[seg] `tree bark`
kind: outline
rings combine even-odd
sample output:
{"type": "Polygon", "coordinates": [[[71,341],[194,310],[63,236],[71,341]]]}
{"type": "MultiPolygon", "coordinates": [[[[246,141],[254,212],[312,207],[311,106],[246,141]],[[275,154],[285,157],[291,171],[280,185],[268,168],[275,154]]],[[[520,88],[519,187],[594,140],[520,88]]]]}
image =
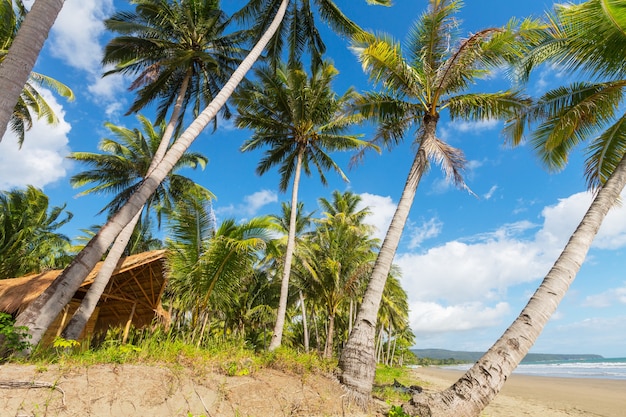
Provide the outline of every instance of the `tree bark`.
{"type": "Polygon", "coordinates": [[[48,327],[71,298],[80,285],[120,232],[134,217],[195,139],[223,106],[249,70],[257,60],[282,21],[289,0],[283,0],[270,27],[233,74],[222,90],[192,123],[167,152],[162,162],[155,168],[129,200],[100,230],[70,264],[37,299],[30,303],[26,309],[17,317],[16,326],[26,326],[31,339],[24,339],[34,345],[38,344],[48,327]]]}
{"type": "Polygon", "coordinates": [[[269,347],[270,352],[281,346],[286,313],[289,285],[291,265],[295,246],[295,240],[297,213],[298,191],[304,150],[302,148],[298,153],[297,158],[297,162],[294,175],[291,203],[290,221],[288,235],[288,240],[286,250],[281,283],[281,290],[276,320],[273,335],[269,347]]]}
{"type": "Polygon", "coordinates": [[[57,17],[63,6],[65,0],[37,0],[27,14],[0,67],[0,109],[0,141],[1,141],[13,113],[15,106],[35,64],[39,54],[57,17]]]}
{"type": "Polygon", "coordinates": [[[400,200],[389,227],[380,250],[353,328],[339,361],[339,367],[341,371],[340,380],[348,390],[352,398],[357,404],[366,405],[370,399],[375,372],[374,341],[376,320],[385,284],[405,225],[422,175],[427,165],[427,156],[423,147],[425,141],[434,140],[438,117],[428,116],[424,120],[424,128],[422,142],[417,152],[407,178],[400,200]]]}
{"type": "Polygon", "coordinates": [[[477,417],[500,391],[504,383],[528,352],[565,295],[584,261],[592,242],[608,212],[619,199],[620,194],[626,184],[626,155],[605,184],[598,192],[590,207],[553,266],[525,307],[513,323],[477,363],[449,388],[442,392],[429,395],[416,394],[409,403],[403,406],[407,413],[424,417],[442,417],[446,416],[477,417]]]}
{"type": "Polygon", "coordinates": [[[305,301],[302,291],[299,291],[299,295],[301,306],[303,326],[303,340],[304,348],[306,353],[309,353],[309,336],[307,319],[305,301]]]}
{"type": "Polygon", "coordinates": [[[324,352],[324,358],[331,358],[332,356],[333,347],[334,329],[335,316],[334,313],[330,313],[328,319],[328,330],[327,335],[324,352]]]}

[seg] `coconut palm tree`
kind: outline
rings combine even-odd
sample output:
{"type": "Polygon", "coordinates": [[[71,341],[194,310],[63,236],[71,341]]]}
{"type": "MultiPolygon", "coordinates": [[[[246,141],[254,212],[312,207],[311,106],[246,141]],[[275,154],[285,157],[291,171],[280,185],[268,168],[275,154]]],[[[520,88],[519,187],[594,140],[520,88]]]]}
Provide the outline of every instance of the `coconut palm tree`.
{"type": "MultiPolygon", "coordinates": [[[[317,27],[316,18],[320,18],[337,33],[349,38],[357,34],[363,34],[363,30],[343,13],[334,0],[292,0],[285,16],[278,30],[269,43],[267,49],[267,54],[273,67],[276,67],[283,58],[283,51],[287,48],[287,60],[290,66],[300,61],[303,53],[308,52],[314,66],[321,63],[326,47],[317,27]]],[[[281,0],[249,0],[245,6],[233,16],[238,20],[245,23],[252,22],[252,32],[258,39],[262,33],[265,33],[271,19],[280,5],[281,0]]],[[[392,0],[367,0],[367,4],[390,6],[392,0]]]]}
{"type": "MultiPolygon", "coordinates": [[[[115,139],[104,138],[99,146],[103,153],[75,152],[70,155],[70,159],[84,163],[92,168],[75,175],[69,180],[74,187],[91,186],[78,195],[99,194],[114,194],[113,198],[100,212],[115,213],[135,191],[148,171],[161,143],[166,126],[163,121],[157,130],[147,118],[140,116],[138,118],[143,130],[126,128],[107,123],[107,127],[114,135],[115,139]]],[[[186,153],[178,162],[170,174],[151,196],[144,206],[142,219],[142,211],[137,215],[138,229],[143,229],[149,222],[150,213],[155,209],[160,227],[162,210],[171,208],[173,203],[187,192],[192,189],[210,196],[210,192],[188,178],[175,173],[179,169],[187,167],[192,168],[205,167],[207,158],[197,153],[186,153]]],[[[83,330],[110,278],[109,272],[97,276],[82,302],[63,332],[63,337],[67,339],[77,339],[83,330]]],[[[114,268],[123,252],[107,258],[110,265],[114,268]]],[[[137,229],[133,223],[133,229],[137,229]]]]}
{"type": "MultiPolygon", "coordinates": [[[[262,175],[275,166],[279,166],[280,176],[279,189],[284,192],[292,182],[291,207],[298,207],[298,190],[301,172],[311,176],[311,166],[316,167],[322,183],[326,184],[325,170],[334,169],[344,180],[348,179],[340,168],[330,157],[329,152],[359,149],[368,145],[356,136],[344,133],[356,120],[341,113],[353,94],[351,89],[340,97],[331,90],[331,83],[338,73],[332,64],[326,62],[313,72],[310,78],[301,66],[287,67],[281,64],[276,70],[266,66],[255,71],[258,83],[248,83],[232,97],[239,111],[235,123],[239,128],[249,128],[253,130],[252,138],[246,141],[242,147],[243,152],[266,147],[265,155],[257,167],[257,174],[262,175]]],[[[284,323],[292,258],[295,244],[296,220],[296,211],[292,209],[281,286],[281,295],[273,337],[269,349],[280,347],[284,323]]]]}
{"type": "MultiPolygon", "coordinates": [[[[242,51],[239,46],[243,39],[242,32],[226,32],[230,21],[220,7],[220,0],[140,0],[135,2],[135,11],[119,11],[105,21],[106,28],[118,36],[110,40],[105,48],[102,64],[115,66],[105,76],[118,73],[135,77],[129,89],[137,91],[137,97],[126,114],[137,113],[153,102],[159,102],[155,124],[161,123],[173,107],[178,109],[175,117],[170,117],[170,123],[182,129],[185,112],[191,106],[194,117],[216,96],[240,61],[242,51]]],[[[224,118],[230,117],[229,107],[225,106],[221,109],[224,118]]]]}
{"type": "Polygon", "coordinates": [[[218,312],[234,311],[235,300],[240,301],[240,292],[245,291],[243,285],[247,278],[253,275],[254,268],[261,258],[260,253],[270,240],[271,219],[264,217],[255,218],[242,224],[236,224],[233,219],[227,219],[216,229],[206,195],[191,193],[176,204],[169,219],[170,237],[166,240],[169,251],[168,259],[171,275],[168,291],[181,311],[190,313],[192,327],[201,328],[198,343],[200,343],[209,319],[218,312]]]}
{"type": "Polygon", "coordinates": [[[359,402],[369,401],[375,371],[374,340],[376,320],[382,294],[420,179],[431,161],[441,166],[447,178],[460,187],[467,189],[462,176],[465,160],[462,151],[449,145],[436,136],[441,112],[446,110],[451,120],[466,120],[471,121],[509,117],[529,103],[522,95],[513,91],[502,91],[494,93],[475,93],[470,90],[476,81],[487,75],[489,66],[501,64],[516,51],[515,35],[510,27],[484,29],[462,40],[457,37],[458,22],[455,18],[463,3],[453,0],[430,0],[428,9],[412,27],[406,49],[388,37],[366,38],[354,44],[353,48],[372,80],[382,84],[383,91],[364,94],[355,106],[364,116],[378,122],[378,130],[374,140],[390,148],[399,143],[411,129],[415,132],[414,143],[417,150],[400,199],[380,251],[353,329],[340,358],[341,380],[359,402]]]}
{"type": "MultiPolygon", "coordinates": [[[[57,118],[50,106],[34,86],[45,86],[68,98],[73,100],[73,93],[68,87],[50,77],[32,71],[22,85],[21,90],[9,116],[8,122],[12,131],[18,135],[18,143],[22,145],[25,133],[32,125],[32,112],[39,118],[44,118],[48,123],[53,124],[57,122],[57,118]]],[[[14,41],[27,13],[22,1],[0,0],[0,67],[12,64],[8,61],[5,65],[5,59],[12,59],[8,54],[10,48],[14,41]]],[[[0,98],[0,106],[4,105],[2,101],[9,98],[8,93],[0,98]]],[[[7,125],[5,122],[0,134],[0,141],[7,125]]],[[[3,109],[0,117],[5,117],[3,109]]],[[[2,72],[0,68],[0,79],[2,72]]]]}
{"type": "Polygon", "coordinates": [[[626,184],[626,163],[624,142],[626,138],[625,117],[622,100],[626,74],[623,65],[623,52],[626,48],[626,14],[623,9],[601,0],[591,0],[578,4],[557,6],[537,44],[533,42],[533,48],[527,59],[522,62],[527,71],[546,61],[558,64],[564,70],[590,75],[597,82],[584,82],[556,88],[546,93],[530,108],[510,124],[510,140],[515,144],[521,143],[525,127],[533,126],[531,142],[548,168],[561,170],[575,145],[587,143],[588,156],[585,171],[589,185],[596,191],[595,198],[555,263],[517,318],[487,352],[456,382],[443,392],[414,399],[404,407],[409,413],[424,416],[477,416],[501,389],[505,382],[532,346],[565,295],[585,259],[592,242],[609,210],[616,204],[626,184]]]}
{"type": "Polygon", "coordinates": [[[73,215],[65,210],[65,206],[49,207],[49,199],[42,191],[29,185],[26,189],[18,189],[0,192],[0,279],[16,277],[31,273],[37,273],[43,270],[63,266],[59,262],[69,248],[70,240],[64,235],[58,232],[59,228],[68,223],[73,215]]]}

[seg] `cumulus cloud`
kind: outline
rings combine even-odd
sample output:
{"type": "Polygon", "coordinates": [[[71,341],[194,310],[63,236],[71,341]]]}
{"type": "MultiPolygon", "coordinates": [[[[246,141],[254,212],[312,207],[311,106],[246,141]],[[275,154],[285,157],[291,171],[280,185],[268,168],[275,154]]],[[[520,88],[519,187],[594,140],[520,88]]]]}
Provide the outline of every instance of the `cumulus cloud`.
{"type": "Polygon", "coordinates": [[[393,201],[390,196],[380,196],[367,193],[360,194],[361,202],[358,208],[360,210],[366,207],[368,207],[371,213],[366,219],[365,223],[375,227],[374,237],[382,240],[386,234],[397,206],[393,201]]]}
{"type": "Polygon", "coordinates": [[[441,232],[443,225],[441,221],[436,218],[432,218],[424,221],[418,226],[411,226],[409,234],[410,234],[410,238],[409,249],[414,249],[420,246],[425,240],[438,236],[441,232]]]}
{"type": "Polygon", "coordinates": [[[59,121],[56,125],[49,125],[43,120],[34,119],[32,128],[26,132],[24,143],[20,150],[18,146],[17,136],[8,129],[0,145],[0,189],[4,190],[31,185],[41,188],[62,178],[66,175],[69,164],[65,157],[70,151],[68,145],[68,134],[71,128],[70,124],[64,120],[65,113],[62,106],[58,103],[54,95],[48,90],[39,88],[40,92],[58,117],[59,121]]]}
{"type": "Polygon", "coordinates": [[[417,302],[409,304],[412,314],[410,324],[413,331],[418,334],[423,333],[441,333],[471,330],[489,327],[499,324],[504,316],[508,314],[510,310],[509,305],[505,302],[501,302],[492,307],[486,306],[479,302],[474,302],[466,303],[450,306],[443,306],[439,304],[431,302],[417,302]]]}
{"type": "Polygon", "coordinates": [[[215,210],[217,214],[225,216],[234,216],[248,217],[256,215],[261,208],[267,205],[278,201],[278,196],[275,191],[267,190],[262,190],[249,195],[245,196],[242,204],[225,206],[226,207],[219,207],[215,210]]]}
{"type": "Polygon", "coordinates": [[[114,12],[113,0],[67,0],[64,5],[51,31],[50,45],[47,49],[52,55],[62,60],[68,65],[84,73],[89,83],[87,90],[99,100],[115,101],[124,88],[124,81],[122,76],[109,76],[105,78],[101,77],[104,71],[101,65],[101,61],[103,54],[101,40],[105,33],[103,21],[114,12]]]}
{"type": "MultiPolygon", "coordinates": [[[[450,331],[465,330],[471,325],[464,321],[477,321],[476,326],[490,326],[498,323],[498,319],[508,311],[507,292],[512,287],[542,279],[551,267],[585,213],[593,197],[590,193],[585,192],[572,195],[542,209],[543,223],[539,225],[526,221],[503,225],[495,231],[453,240],[421,252],[412,250],[397,254],[395,262],[402,270],[402,283],[409,296],[409,302],[411,307],[410,318],[413,330],[417,332],[450,331]],[[483,303],[490,303],[496,307],[489,307],[483,303]]],[[[614,249],[623,247],[626,241],[626,207],[613,207],[600,230],[594,244],[597,249],[614,249]]],[[[587,297],[585,306],[604,307],[619,303],[626,304],[626,286],[587,297]]]]}

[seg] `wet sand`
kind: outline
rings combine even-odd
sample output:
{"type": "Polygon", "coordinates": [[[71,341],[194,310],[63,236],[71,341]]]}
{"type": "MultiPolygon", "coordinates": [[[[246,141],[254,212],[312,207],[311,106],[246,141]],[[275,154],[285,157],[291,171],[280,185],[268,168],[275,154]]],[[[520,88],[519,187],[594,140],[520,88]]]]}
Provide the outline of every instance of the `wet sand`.
{"type": "MultiPolygon", "coordinates": [[[[485,417],[517,417],[526,416],[559,417],[571,416],[582,417],[626,417],[626,380],[559,378],[519,375],[515,374],[510,377],[500,393],[481,415],[485,417]]],[[[444,369],[432,367],[414,369],[416,378],[426,383],[422,384],[426,390],[441,390],[447,388],[461,376],[461,371],[444,369]]]]}

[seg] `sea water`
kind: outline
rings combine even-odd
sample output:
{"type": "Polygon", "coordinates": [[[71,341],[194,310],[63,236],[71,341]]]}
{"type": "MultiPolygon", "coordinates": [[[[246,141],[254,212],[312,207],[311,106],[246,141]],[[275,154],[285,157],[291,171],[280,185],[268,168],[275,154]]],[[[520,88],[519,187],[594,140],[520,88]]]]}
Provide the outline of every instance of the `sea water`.
{"type": "MultiPolygon", "coordinates": [[[[560,361],[525,362],[521,364],[515,369],[514,374],[554,377],[589,378],[613,379],[626,380],[626,358],[598,358],[596,359],[560,361]]],[[[445,368],[449,369],[468,370],[472,365],[470,364],[447,366],[445,368]]]]}

